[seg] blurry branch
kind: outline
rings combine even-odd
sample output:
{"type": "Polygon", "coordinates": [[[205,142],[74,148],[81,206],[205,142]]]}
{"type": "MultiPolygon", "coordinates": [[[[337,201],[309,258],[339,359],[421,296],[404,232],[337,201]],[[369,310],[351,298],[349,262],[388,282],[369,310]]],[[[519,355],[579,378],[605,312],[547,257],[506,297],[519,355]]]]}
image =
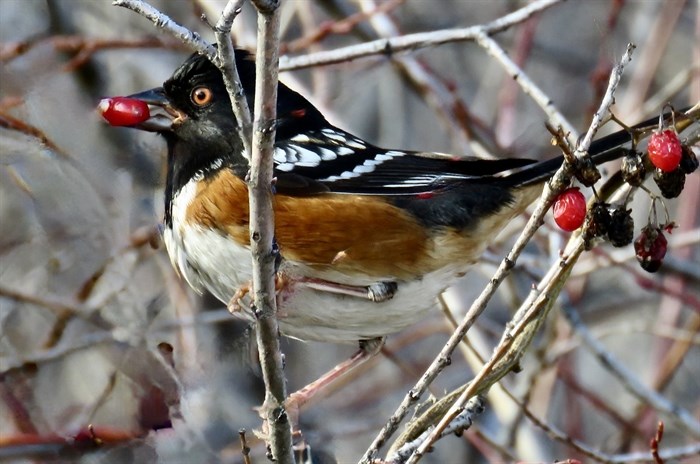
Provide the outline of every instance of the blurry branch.
{"type": "MultiPolygon", "coordinates": [[[[485,158],[492,158],[492,150],[485,148],[483,143],[477,140],[478,131],[474,130],[473,126],[481,122],[471,114],[466,104],[435,72],[420,62],[416,56],[408,55],[404,56],[394,56],[391,62],[400,71],[399,75],[422,97],[452,134],[461,152],[468,153],[470,147],[472,152],[485,158]]],[[[384,12],[379,12],[371,17],[370,24],[381,37],[396,37],[400,35],[400,30],[394,23],[390,15],[384,12]]],[[[367,14],[380,8],[372,2],[362,2],[360,6],[368,10],[367,14]]]]}
{"type": "Polygon", "coordinates": [[[75,54],[64,66],[64,71],[71,71],[81,66],[95,53],[103,50],[145,48],[182,48],[182,42],[152,37],[137,39],[105,39],[91,38],[75,35],[55,35],[50,37],[23,41],[0,43],[0,62],[6,63],[28,52],[39,45],[48,44],[54,47],[57,51],[75,54]]]}
{"type": "MultiPolygon", "coordinates": [[[[618,463],[620,464],[642,462],[655,462],[651,452],[643,452],[624,454],[608,454],[595,449],[570,436],[566,433],[540,419],[530,410],[526,404],[519,400],[510,392],[506,390],[507,394],[515,401],[529,420],[544,431],[550,436],[556,440],[569,446],[588,457],[596,461],[606,463],[618,463]]],[[[661,458],[667,460],[680,460],[700,453],[700,443],[692,444],[675,448],[666,448],[658,453],[661,458]]]]}
{"type": "Polygon", "coordinates": [[[700,439],[700,422],[689,412],[668,400],[657,392],[649,389],[634,374],[609,352],[605,348],[602,343],[592,335],[576,311],[571,305],[565,304],[562,309],[564,315],[576,332],[582,339],[584,343],[607,369],[624,385],[627,390],[642,401],[650,405],[662,413],[667,414],[670,419],[697,439],[700,439]]]}
{"type": "Polygon", "coordinates": [[[538,0],[514,12],[497,19],[487,24],[458,29],[449,29],[429,32],[404,35],[399,37],[376,40],[333,50],[315,53],[293,58],[281,57],[280,62],[280,71],[286,71],[323,65],[335,64],[359,58],[377,55],[390,55],[397,52],[412,50],[454,42],[467,41],[473,41],[481,34],[491,35],[505,30],[526,20],[533,15],[559,3],[564,0],[538,0]]]}
{"type": "MultiPolygon", "coordinates": [[[[358,12],[337,21],[328,21],[324,22],[316,29],[310,33],[300,38],[281,45],[280,49],[280,53],[292,53],[300,51],[315,43],[319,42],[331,34],[347,34],[360,24],[376,15],[384,15],[404,4],[407,0],[388,0],[373,6],[369,11],[358,12]]],[[[359,6],[363,7],[362,2],[359,6]]]]}
{"type": "Polygon", "coordinates": [[[25,134],[38,140],[42,144],[57,154],[65,158],[68,158],[68,154],[55,145],[42,130],[8,114],[0,112],[0,127],[19,132],[25,134]]]}
{"type": "Polygon", "coordinates": [[[70,460],[82,458],[90,451],[105,451],[109,449],[125,447],[131,444],[135,445],[142,444],[145,433],[115,428],[89,425],[70,436],[51,434],[42,435],[36,434],[27,434],[4,436],[0,439],[0,461],[39,459],[55,460],[57,458],[70,459],[70,460]]]}

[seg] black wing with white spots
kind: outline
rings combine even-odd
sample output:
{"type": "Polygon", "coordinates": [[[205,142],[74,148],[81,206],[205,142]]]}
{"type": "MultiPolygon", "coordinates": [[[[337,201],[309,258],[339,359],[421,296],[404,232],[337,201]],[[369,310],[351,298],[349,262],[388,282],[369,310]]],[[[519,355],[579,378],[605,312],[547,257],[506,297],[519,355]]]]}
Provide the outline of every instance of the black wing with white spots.
{"type": "Polygon", "coordinates": [[[440,190],[468,179],[492,179],[496,175],[531,164],[535,161],[520,159],[486,160],[475,158],[460,158],[434,153],[422,153],[381,149],[332,126],[327,126],[322,129],[304,132],[276,143],[274,158],[278,183],[278,190],[288,188],[297,192],[309,193],[319,191],[354,194],[411,195],[440,190]]]}

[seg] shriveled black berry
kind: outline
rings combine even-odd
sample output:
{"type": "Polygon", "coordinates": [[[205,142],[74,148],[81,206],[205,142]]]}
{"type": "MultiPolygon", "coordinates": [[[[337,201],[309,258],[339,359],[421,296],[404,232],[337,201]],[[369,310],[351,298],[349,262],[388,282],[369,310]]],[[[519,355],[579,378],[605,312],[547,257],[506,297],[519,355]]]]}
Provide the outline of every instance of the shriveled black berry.
{"type": "Polygon", "coordinates": [[[636,257],[642,268],[646,271],[652,273],[657,272],[661,266],[667,250],[667,241],[661,229],[657,226],[647,225],[641,232],[639,236],[634,242],[634,246],[636,257]]]}
{"type": "Polygon", "coordinates": [[[575,168],[575,176],[580,183],[588,187],[592,186],[602,177],[597,167],[590,156],[585,157],[577,160],[575,168]]]}
{"type": "Polygon", "coordinates": [[[620,208],[613,211],[607,233],[608,239],[613,246],[618,247],[622,247],[631,243],[633,239],[634,226],[634,222],[631,216],[631,210],[620,208]]]}
{"type": "Polygon", "coordinates": [[[592,238],[605,236],[607,234],[611,221],[611,216],[609,210],[609,204],[602,202],[596,202],[590,208],[586,217],[584,225],[584,234],[583,236],[585,249],[589,251],[592,247],[592,238]]]}
{"type": "Polygon", "coordinates": [[[621,169],[623,180],[631,186],[638,187],[644,182],[646,174],[646,169],[642,155],[640,152],[633,150],[629,150],[626,156],[622,160],[621,169]]]}
{"type": "Polygon", "coordinates": [[[659,169],[655,169],[653,178],[659,189],[663,197],[668,198],[675,198],[679,196],[684,187],[686,175],[680,167],[670,172],[665,172],[659,169]]]}
{"type": "Polygon", "coordinates": [[[682,147],[682,155],[680,163],[680,168],[685,174],[689,174],[693,172],[698,168],[699,164],[697,157],[690,147],[684,144],[682,147]]]}

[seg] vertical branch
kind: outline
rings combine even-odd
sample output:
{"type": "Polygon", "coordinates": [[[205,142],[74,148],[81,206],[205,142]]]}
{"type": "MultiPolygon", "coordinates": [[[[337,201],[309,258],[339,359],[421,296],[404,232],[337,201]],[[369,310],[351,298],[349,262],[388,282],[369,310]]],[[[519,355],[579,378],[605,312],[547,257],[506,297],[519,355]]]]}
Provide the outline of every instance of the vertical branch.
{"type": "Polygon", "coordinates": [[[231,29],[235,18],[240,12],[244,0],[230,0],[224,9],[217,23],[215,28],[218,51],[215,63],[222,73],[223,80],[231,100],[232,109],[238,123],[236,128],[245,148],[245,157],[249,159],[252,153],[251,130],[251,117],[244,89],[239,78],[236,66],[234,50],[231,35],[231,29]]]}
{"type": "Polygon", "coordinates": [[[283,406],[286,396],[286,383],[279,343],[279,330],[276,315],[275,286],[275,271],[276,252],[274,248],[274,219],[272,203],[273,153],[274,148],[279,56],[279,2],[275,0],[252,0],[258,12],[258,38],[256,58],[256,80],[251,167],[249,184],[250,206],[250,239],[253,258],[253,280],[255,313],[257,318],[257,343],[266,391],[262,412],[268,425],[270,450],[275,461],[281,463],[293,463],[290,421],[283,406]]]}

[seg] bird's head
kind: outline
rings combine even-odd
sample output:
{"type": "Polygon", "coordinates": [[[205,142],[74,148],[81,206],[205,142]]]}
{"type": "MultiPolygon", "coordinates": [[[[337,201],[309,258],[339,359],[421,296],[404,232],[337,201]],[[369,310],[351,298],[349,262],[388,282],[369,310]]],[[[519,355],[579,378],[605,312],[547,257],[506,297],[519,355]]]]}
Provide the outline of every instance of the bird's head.
{"type": "MultiPolygon", "coordinates": [[[[213,156],[242,156],[243,146],[236,134],[236,119],[232,112],[231,105],[220,71],[205,56],[194,54],[185,61],[162,86],[131,95],[127,98],[138,100],[148,104],[150,118],[131,126],[138,129],[160,133],[167,140],[171,151],[181,151],[184,145],[190,149],[188,155],[199,154],[213,156]]],[[[255,66],[249,53],[240,51],[236,54],[238,71],[247,96],[251,95],[254,87],[255,66]]],[[[249,99],[252,104],[252,95],[249,99]]]]}

